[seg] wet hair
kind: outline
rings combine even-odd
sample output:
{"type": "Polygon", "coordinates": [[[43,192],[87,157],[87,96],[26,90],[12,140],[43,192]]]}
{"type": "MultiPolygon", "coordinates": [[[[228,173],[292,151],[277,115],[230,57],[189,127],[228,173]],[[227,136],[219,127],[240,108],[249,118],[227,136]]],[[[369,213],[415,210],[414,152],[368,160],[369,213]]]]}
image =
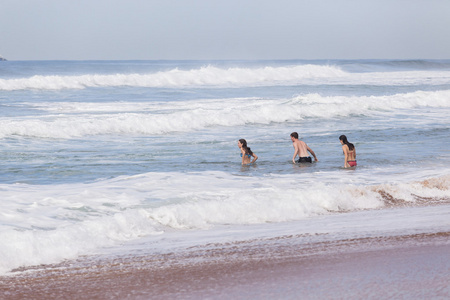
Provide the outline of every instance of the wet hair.
{"type": "Polygon", "coordinates": [[[239,139],[239,141],[242,145],[243,150],[244,148],[245,154],[253,155],[253,153],[249,147],[248,148],[247,143],[245,139],[239,139]]]}
{"type": "Polygon", "coordinates": [[[300,138],[299,137],[298,133],[296,132],[292,132],[290,135],[290,136],[295,138],[296,139],[300,138]]]}
{"type": "Polygon", "coordinates": [[[348,142],[347,137],[345,135],[341,135],[339,138],[339,140],[340,140],[345,144],[348,146],[349,150],[353,150],[354,149],[354,145],[352,143],[348,142]]]}

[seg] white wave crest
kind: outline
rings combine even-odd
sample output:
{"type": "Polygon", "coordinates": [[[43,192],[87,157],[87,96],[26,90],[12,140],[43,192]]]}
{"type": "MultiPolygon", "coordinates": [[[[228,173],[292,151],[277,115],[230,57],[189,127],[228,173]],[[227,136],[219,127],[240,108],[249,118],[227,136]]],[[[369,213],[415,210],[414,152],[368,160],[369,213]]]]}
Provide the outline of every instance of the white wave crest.
{"type": "Polygon", "coordinates": [[[159,72],[151,74],[114,74],[108,75],[90,74],[75,76],[34,76],[29,78],[9,79],[0,79],[0,90],[5,90],[10,91],[28,89],[53,90],[68,89],[82,89],[90,87],[118,87],[122,86],[143,87],[190,87],[213,86],[242,86],[265,85],[274,85],[289,82],[295,83],[300,80],[307,79],[337,77],[344,76],[346,73],[337,67],[331,66],[307,65],[299,65],[301,66],[281,67],[245,68],[229,68],[225,69],[212,66],[208,66],[197,69],[187,70],[174,69],[169,71],[159,72]]]}
{"type": "Polygon", "coordinates": [[[312,85],[321,84],[326,85],[330,84],[341,85],[415,85],[420,84],[437,85],[450,83],[450,71],[414,71],[392,72],[349,73],[336,66],[328,65],[314,65],[308,64],[280,67],[269,66],[257,68],[245,68],[241,67],[227,68],[221,68],[213,66],[207,66],[196,69],[186,70],[175,69],[153,73],[141,74],[98,74],[68,75],[64,76],[58,75],[37,75],[25,78],[7,79],[0,79],[0,90],[8,91],[33,89],[41,90],[82,89],[100,87],[124,87],[175,88],[198,87],[236,87],[259,86],[294,85],[312,85]]]}

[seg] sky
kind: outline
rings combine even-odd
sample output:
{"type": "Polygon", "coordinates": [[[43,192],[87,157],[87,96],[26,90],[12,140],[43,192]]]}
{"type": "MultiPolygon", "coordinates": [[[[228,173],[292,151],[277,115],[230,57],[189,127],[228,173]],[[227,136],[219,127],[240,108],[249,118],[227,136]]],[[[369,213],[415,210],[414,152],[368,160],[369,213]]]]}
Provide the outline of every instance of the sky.
{"type": "Polygon", "coordinates": [[[162,60],[262,59],[450,59],[450,0],[217,0],[0,0],[0,55],[10,60],[162,60]]]}

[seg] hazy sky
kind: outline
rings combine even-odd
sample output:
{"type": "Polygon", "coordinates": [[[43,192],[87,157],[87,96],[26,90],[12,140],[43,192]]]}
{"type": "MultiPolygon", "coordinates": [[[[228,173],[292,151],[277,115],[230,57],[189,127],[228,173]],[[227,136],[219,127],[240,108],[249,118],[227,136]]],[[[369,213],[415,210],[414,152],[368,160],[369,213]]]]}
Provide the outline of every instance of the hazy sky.
{"type": "Polygon", "coordinates": [[[0,0],[0,54],[10,60],[24,60],[157,59],[340,59],[385,58],[403,59],[426,58],[431,59],[450,58],[450,0],[225,0],[0,0]]]}

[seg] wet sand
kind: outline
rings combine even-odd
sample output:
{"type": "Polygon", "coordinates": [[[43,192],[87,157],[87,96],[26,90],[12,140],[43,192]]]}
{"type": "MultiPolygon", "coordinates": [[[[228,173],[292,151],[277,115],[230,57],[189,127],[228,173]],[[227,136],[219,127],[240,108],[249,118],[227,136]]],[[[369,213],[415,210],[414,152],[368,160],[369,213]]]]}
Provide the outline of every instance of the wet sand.
{"type": "Polygon", "coordinates": [[[440,233],[305,243],[305,235],[293,235],[223,244],[219,243],[190,247],[181,252],[157,254],[147,253],[117,257],[87,257],[54,265],[49,265],[13,271],[17,275],[0,277],[0,299],[7,299],[378,299],[382,298],[411,299],[448,299],[450,295],[450,231],[440,233]]]}

